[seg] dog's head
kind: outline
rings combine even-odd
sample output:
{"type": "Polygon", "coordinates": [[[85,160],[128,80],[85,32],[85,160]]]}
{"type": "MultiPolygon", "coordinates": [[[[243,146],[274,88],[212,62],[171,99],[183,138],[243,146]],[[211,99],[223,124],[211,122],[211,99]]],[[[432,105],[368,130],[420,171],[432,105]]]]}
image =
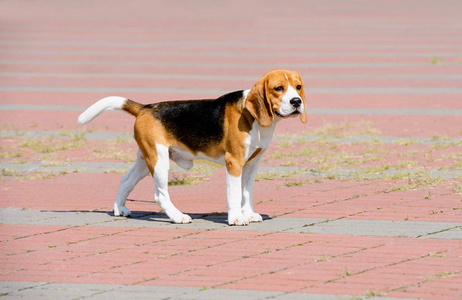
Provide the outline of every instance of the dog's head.
{"type": "Polygon", "coordinates": [[[246,99],[245,106],[250,113],[258,122],[263,127],[269,127],[275,120],[275,118],[286,118],[299,115],[300,119],[303,123],[307,122],[305,95],[304,94],[304,85],[300,75],[294,71],[284,70],[274,70],[265,74],[254,86],[248,94],[246,99]]]}

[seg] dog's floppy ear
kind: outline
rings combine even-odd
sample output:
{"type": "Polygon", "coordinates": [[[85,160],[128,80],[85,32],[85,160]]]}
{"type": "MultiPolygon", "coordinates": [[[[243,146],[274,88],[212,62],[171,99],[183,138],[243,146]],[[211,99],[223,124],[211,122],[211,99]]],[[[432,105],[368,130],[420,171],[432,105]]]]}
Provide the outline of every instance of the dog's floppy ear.
{"type": "Polygon", "coordinates": [[[307,123],[307,115],[306,111],[307,107],[306,108],[306,103],[305,98],[303,93],[302,96],[303,94],[302,98],[304,106],[304,111],[301,115],[300,113],[300,119],[302,123],[307,123]]]}
{"type": "Polygon", "coordinates": [[[302,123],[307,123],[307,116],[306,111],[301,114],[300,115],[300,119],[302,123]]]}
{"type": "Polygon", "coordinates": [[[301,115],[300,113],[300,119],[302,123],[307,123],[307,116],[306,109],[307,109],[305,97],[304,88],[304,84],[302,79],[300,75],[298,75],[300,80],[302,83],[302,88],[300,92],[301,97],[303,102],[304,111],[301,115]]]}
{"type": "Polygon", "coordinates": [[[266,76],[257,82],[248,94],[245,103],[245,107],[250,113],[258,122],[262,127],[268,127],[273,123],[274,119],[274,115],[271,102],[269,98],[269,94],[267,92],[267,82],[268,78],[266,76]]]}

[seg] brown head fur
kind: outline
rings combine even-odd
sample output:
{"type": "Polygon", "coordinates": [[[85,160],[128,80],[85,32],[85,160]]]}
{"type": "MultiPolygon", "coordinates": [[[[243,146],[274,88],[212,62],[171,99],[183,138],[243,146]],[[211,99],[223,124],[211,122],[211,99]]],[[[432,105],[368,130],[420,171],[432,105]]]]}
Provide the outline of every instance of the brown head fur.
{"type": "MultiPolygon", "coordinates": [[[[281,86],[287,90],[287,85],[289,84],[294,88],[300,85],[301,89],[297,90],[298,93],[303,102],[305,110],[306,108],[306,102],[304,92],[304,86],[300,75],[294,71],[286,70],[274,70],[267,73],[256,83],[247,96],[245,107],[258,122],[263,127],[268,127],[274,122],[274,112],[279,110],[281,104],[282,94],[274,90],[276,87],[281,86]]],[[[308,122],[306,112],[300,113],[300,120],[304,123],[308,122]]]]}

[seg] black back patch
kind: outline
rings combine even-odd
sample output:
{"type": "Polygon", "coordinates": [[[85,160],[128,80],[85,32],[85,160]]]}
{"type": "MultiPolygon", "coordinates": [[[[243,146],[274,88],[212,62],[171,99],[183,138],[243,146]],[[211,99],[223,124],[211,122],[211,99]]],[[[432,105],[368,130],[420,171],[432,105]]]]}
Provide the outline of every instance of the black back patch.
{"type": "Polygon", "coordinates": [[[199,100],[179,101],[163,102],[153,105],[153,113],[155,118],[161,121],[164,127],[179,141],[195,152],[203,152],[212,144],[221,142],[224,134],[223,129],[226,106],[238,102],[243,96],[243,91],[237,91],[225,95],[215,100],[199,100]]]}

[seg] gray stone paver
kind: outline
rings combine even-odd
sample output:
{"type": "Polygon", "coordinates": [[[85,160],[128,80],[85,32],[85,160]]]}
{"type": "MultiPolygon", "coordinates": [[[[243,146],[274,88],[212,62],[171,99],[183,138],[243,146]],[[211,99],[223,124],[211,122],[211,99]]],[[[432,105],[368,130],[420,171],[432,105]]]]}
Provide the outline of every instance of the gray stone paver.
{"type": "MultiPolygon", "coordinates": [[[[363,170],[359,168],[339,168],[334,170],[322,172],[301,167],[271,166],[260,166],[258,170],[259,174],[270,172],[284,172],[299,171],[294,177],[321,177],[324,175],[333,175],[343,178],[354,178],[358,173],[366,179],[380,178],[384,176],[389,176],[406,172],[411,175],[415,174],[417,176],[423,173],[430,178],[458,178],[462,176],[462,170],[453,169],[439,170],[413,169],[386,170],[374,173],[370,173],[364,174],[363,170]]],[[[75,161],[65,162],[58,165],[49,165],[45,162],[28,162],[19,164],[15,162],[0,162],[0,171],[4,169],[17,171],[21,173],[29,173],[38,172],[51,173],[55,172],[70,173],[125,173],[133,167],[134,162],[97,162],[75,161]]],[[[174,163],[171,163],[170,172],[182,172],[186,173],[195,171],[186,171],[174,163]]]]}
{"type": "MultiPolygon", "coordinates": [[[[437,109],[409,108],[405,109],[367,108],[359,108],[351,109],[344,108],[340,109],[334,108],[310,108],[307,112],[310,115],[388,115],[434,115],[462,116],[462,109],[447,109],[443,108],[437,109]]],[[[67,105],[43,105],[37,104],[33,105],[11,104],[0,104],[0,111],[22,110],[23,111],[75,111],[82,112],[89,106],[67,105]]]]}
{"type": "MultiPolygon", "coordinates": [[[[332,135],[315,135],[317,134],[296,135],[292,136],[287,134],[282,135],[275,135],[272,140],[273,142],[282,141],[306,141],[304,142],[316,141],[322,138],[327,140],[332,143],[355,143],[368,142],[384,144],[395,144],[406,140],[411,143],[424,145],[445,144],[453,144],[462,142],[462,138],[453,137],[436,139],[432,137],[402,137],[378,135],[364,135],[356,134],[353,136],[343,137],[339,137],[332,135]]],[[[133,140],[133,133],[125,132],[101,132],[65,131],[37,131],[7,130],[0,130],[0,137],[9,138],[58,138],[65,139],[72,138],[83,133],[86,140],[133,140]]],[[[438,115],[449,115],[444,113],[438,114],[438,110],[426,110],[430,112],[434,112],[438,115]]],[[[82,107],[79,111],[83,111],[87,108],[82,107]]],[[[337,114],[336,110],[332,110],[333,114],[337,114]]]]}
{"type": "Polygon", "coordinates": [[[400,221],[376,220],[357,220],[341,219],[332,221],[316,224],[302,228],[301,230],[295,229],[294,232],[326,234],[364,235],[365,236],[383,236],[406,237],[420,237],[437,238],[439,235],[438,231],[444,231],[447,239],[462,239],[462,223],[430,222],[400,221]]]}
{"type": "MultiPolygon", "coordinates": [[[[3,299],[110,299],[172,299],[191,300],[195,299],[202,300],[219,300],[238,299],[242,300],[267,299],[275,299],[288,300],[292,299],[321,300],[331,300],[350,299],[351,296],[345,295],[294,293],[290,293],[267,291],[259,291],[224,289],[208,289],[193,287],[169,286],[146,286],[95,284],[84,284],[33,282],[0,282],[0,297],[3,299]]],[[[394,300],[398,300],[403,298],[379,297],[372,297],[367,299],[394,300]]]]}
{"type": "Polygon", "coordinates": [[[251,231],[304,233],[311,234],[324,234],[370,236],[384,236],[418,238],[422,237],[429,238],[462,239],[462,223],[450,222],[427,222],[405,221],[370,220],[338,219],[334,220],[315,218],[279,218],[267,219],[260,223],[253,223],[249,226],[228,226],[226,222],[226,215],[218,216],[193,216],[192,224],[171,224],[164,214],[158,214],[134,215],[130,218],[114,217],[109,213],[103,212],[61,212],[0,208],[0,224],[7,224],[64,225],[71,226],[107,226],[161,228],[174,228],[206,230],[251,231]]]}

